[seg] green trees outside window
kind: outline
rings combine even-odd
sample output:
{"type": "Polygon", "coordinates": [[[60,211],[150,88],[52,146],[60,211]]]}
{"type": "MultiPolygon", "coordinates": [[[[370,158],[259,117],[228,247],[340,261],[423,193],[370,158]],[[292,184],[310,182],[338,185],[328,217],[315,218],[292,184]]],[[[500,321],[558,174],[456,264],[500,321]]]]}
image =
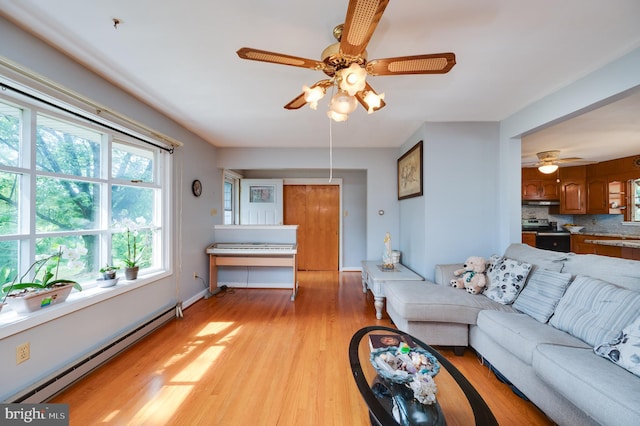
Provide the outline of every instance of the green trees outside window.
{"type": "Polygon", "coordinates": [[[82,122],[71,117],[58,116],[56,112],[41,110],[40,106],[0,99],[0,268],[10,268],[13,275],[24,272],[38,255],[53,253],[61,246],[86,249],[81,269],[65,271],[78,282],[95,280],[99,275],[100,265],[111,264],[123,266],[127,247],[122,231],[113,227],[114,221],[141,218],[154,226],[154,231],[142,228],[139,232],[149,232],[152,240],[139,263],[141,269],[160,266],[161,223],[162,187],[158,174],[159,149],[138,144],[126,137],[82,122]]]}

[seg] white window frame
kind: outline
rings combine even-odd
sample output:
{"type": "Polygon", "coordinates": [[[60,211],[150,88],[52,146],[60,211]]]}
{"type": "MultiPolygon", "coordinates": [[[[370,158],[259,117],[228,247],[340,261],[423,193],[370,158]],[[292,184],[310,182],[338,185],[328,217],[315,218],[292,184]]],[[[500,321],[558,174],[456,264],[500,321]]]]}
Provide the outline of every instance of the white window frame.
{"type": "MultiPolygon", "coordinates": [[[[83,180],[97,183],[105,187],[107,196],[102,196],[100,202],[100,210],[96,229],[71,231],[55,234],[60,236],[92,233],[107,236],[112,232],[110,208],[111,185],[124,183],[111,177],[111,149],[113,141],[149,149],[149,145],[114,130],[91,123],[66,112],[59,111],[55,105],[50,105],[50,95],[47,103],[41,103],[21,94],[8,90],[0,92],[0,101],[23,110],[22,128],[21,161],[18,167],[0,165],[0,171],[22,174],[20,217],[29,217],[20,226],[16,234],[0,236],[0,240],[10,241],[19,240],[21,254],[20,269],[25,271],[35,258],[35,243],[37,239],[48,236],[48,233],[35,233],[35,194],[35,180],[37,176],[46,176],[51,174],[36,170],[35,152],[35,117],[39,113],[99,132],[103,134],[101,175],[97,178],[81,178],[83,180]]],[[[156,146],[154,157],[154,183],[134,182],[134,186],[158,188],[153,220],[159,236],[154,251],[154,268],[143,270],[136,281],[129,282],[110,288],[98,288],[93,281],[79,283],[84,287],[82,292],[73,291],[66,302],[28,314],[19,315],[5,306],[0,313],[0,339],[1,339],[75,311],[131,291],[142,286],[152,283],[173,273],[171,260],[172,249],[170,225],[173,211],[170,205],[172,174],[172,156],[156,146]]],[[[110,254],[110,238],[102,238],[99,264],[106,263],[110,254]]],[[[159,141],[155,141],[157,146],[166,145],[159,141]]],[[[69,178],[69,174],[56,177],[69,178]]]]}

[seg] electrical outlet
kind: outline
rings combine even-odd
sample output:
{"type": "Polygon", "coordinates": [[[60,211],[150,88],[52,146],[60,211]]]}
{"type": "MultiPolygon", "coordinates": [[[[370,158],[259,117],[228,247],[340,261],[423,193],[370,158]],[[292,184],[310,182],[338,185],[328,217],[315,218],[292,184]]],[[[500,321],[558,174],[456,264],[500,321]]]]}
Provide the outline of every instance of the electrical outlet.
{"type": "Polygon", "coordinates": [[[16,349],[16,364],[19,364],[26,361],[31,358],[30,357],[30,344],[31,343],[27,342],[25,343],[17,346],[16,349]]]}
{"type": "Polygon", "coordinates": [[[197,273],[198,272],[194,272],[193,274],[193,278],[196,279],[198,278],[197,273]]]}

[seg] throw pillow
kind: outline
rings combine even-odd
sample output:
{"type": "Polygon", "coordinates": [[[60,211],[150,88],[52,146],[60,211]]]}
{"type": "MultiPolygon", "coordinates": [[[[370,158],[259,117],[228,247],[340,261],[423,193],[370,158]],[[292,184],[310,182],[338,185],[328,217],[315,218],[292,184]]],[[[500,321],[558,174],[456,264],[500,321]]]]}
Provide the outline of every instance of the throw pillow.
{"type": "Polygon", "coordinates": [[[483,294],[492,300],[502,304],[509,304],[513,303],[525,284],[526,279],[532,267],[531,264],[503,257],[490,264],[487,273],[487,285],[483,294]]]}
{"type": "Polygon", "coordinates": [[[584,276],[577,276],[569,287],[557,306],[555,311],[549,322],[552,326],[579,338],[593,347],[603,342],[612,341],[619,333],[621,329],[634,320],[640,310],[640,293],[620,287],[595,278],[584,276]]]}
{"type": "Polygon", "coordinates": [[[526,285],[514,302],[513,307],[521,312],[526,314],[543,323],[545,323],[549,320],[570,282],[572,277],[571,273],[562,273],[543,269],[535,268],[529,277],[526,285]]]}
{"type": "Polygon", "coordinates": [[[619,336],[611,342],[600,345],[594,348],[595,353],[603,357],[608,359],[626,369],[635,375],[640,376],[640,315],[635,321],[623,329],[619,336]]]}

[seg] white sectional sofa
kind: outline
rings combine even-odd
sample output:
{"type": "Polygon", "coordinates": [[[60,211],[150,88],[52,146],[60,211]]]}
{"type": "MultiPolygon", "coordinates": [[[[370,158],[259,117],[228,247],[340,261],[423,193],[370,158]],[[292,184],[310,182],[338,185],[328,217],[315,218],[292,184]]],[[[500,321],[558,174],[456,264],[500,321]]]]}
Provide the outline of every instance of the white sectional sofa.
{"type": "Polygon", "coordinates": [[[465,347],[470,346],[501,375],[559,425],[640,425],[640,262],[595,255],[576,255],[536,249],[522,244],[512,244],[500,258],[494,259],[492,269],[487,275],[493,277],[491,299],[485,295],[473,295],[448,285],[454,271],[462,265],[437,265],[435,273],[435,283],[428,281],[391,281],[385,283],[386,311],[397,327],[432,345],[465,347]],[[507,289],[495,278],[503,276],[517,282],[507,289]],[[531,266],[526,278],[518,282],[520,271],[508,269],[531,266]],[[515,289],[513,304],[506,296],[515,289]],[[624,341],[619,341],[624,330],[624,341]]]}

